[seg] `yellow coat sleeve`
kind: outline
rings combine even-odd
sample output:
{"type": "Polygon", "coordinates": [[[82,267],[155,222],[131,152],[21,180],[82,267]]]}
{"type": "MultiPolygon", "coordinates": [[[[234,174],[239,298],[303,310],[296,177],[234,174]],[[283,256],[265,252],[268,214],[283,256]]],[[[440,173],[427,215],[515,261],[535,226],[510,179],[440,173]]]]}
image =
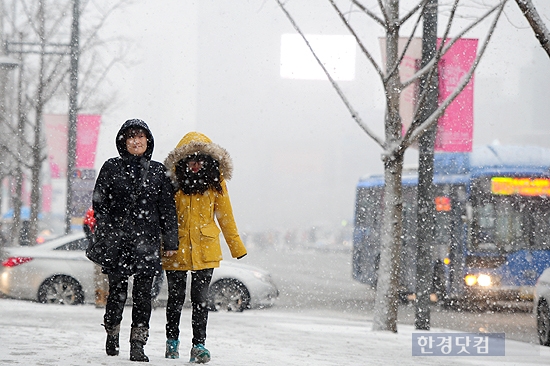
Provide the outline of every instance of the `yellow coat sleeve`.
{"type": "Polygon", "coordinates": [[[218,194],[215,203],[215,208],[214,208],[216,217],[233,258],[241,257],[247,254],[247,251],[239,235],[235,221],[231,204],[225,181],[221,181],[221,185],[223,190],[223,194],[218,194]]]}

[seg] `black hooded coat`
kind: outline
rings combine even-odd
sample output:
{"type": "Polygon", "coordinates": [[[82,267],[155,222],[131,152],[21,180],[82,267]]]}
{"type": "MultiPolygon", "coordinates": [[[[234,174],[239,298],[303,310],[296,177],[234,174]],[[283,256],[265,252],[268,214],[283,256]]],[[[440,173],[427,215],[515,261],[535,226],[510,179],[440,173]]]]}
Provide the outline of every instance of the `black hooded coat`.
{"type": "Polygon", "coordinates": [[[142,274],[158,275],[162,270],[160,257],[161,239],[164,250],[178,250],[178,227],[172,186],[163,164],[151,160],[154,146],[154,139],[146,123],[138,118],[124,122],[116,137],[116,145],[120,156],[108,159],[103,165],[96,181],[93,196],[93,207],[97,224],[95,234],[99,240],[104,237],[114,242],[120,250],[120,259],[118,265],[109,270],[103,269],[107,273],[118,273],[123,275],[142,274]],[[142,156],[131,155],[127,150],[124,132],[132,127],[144,130],[147,137],[147,149],[142,156]]]}

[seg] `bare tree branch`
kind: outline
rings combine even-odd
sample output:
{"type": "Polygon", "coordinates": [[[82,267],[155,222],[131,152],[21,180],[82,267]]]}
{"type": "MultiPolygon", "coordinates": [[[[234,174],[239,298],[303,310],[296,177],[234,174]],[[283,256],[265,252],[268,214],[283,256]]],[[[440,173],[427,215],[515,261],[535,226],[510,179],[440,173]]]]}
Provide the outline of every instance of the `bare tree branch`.
{"type": "MultiPolygon", "coordinates": [[[[450,32],[451,27],[457,8],[459,0],[455,0],[443,35],[441,45],[436,49],[436,53],[433,57],[428,64],[434,65],[438,65],[440,61],[444,54],[443,51],[448,35],[450,32]]],[[[411,124],[405,133],[404,140],[408,139],[413,131],[424,121],[418,118],[419,111],[424,107],[428,93],[428,89],[426,87],[421,93],[417,104],[413,113],[413,118],[411,124]]],[[[437,67],[432,67],[428,69],[427,85],[431,82],[434,76],[436,75],[437,67]]],[[[459,38],[455,38],[452,43],[453,45],[459,38]]],[[[445,52],[451,48],[449,47],[445,49],[445,52]]]]}
{"type": "MultiPolygon", "coordinates": [[[[384,27],[385,27],[385,20],[380,19],[376,14],[369,10],[363,5],[356,0],[352,0],[352,3],[355,5],[376,22],[380,25],[384,27]]],[[[387,19],[387,17],[384,11],[384,8],[380,1],[381,0],[378,0],[379,4],[385,19],[387,19]]]]}
{"type": "MultiPolygon", "coordinates": [[[[384,81],[384,85],[392,74],[399,71],[399,67],[405,56],[411,44],[419,24],[422,17],[422,13],[419,13],[417,20],[414,25],[409,37],[408,36],[407,42],[398,60],[394,65],[391,71],[392,72],[388,72],[384,81]]],[[[406,86],[402,84],[400,79],[400,89],[403,90],[406,86]]]]}
{"type": "Polygon", "coordinates": [[[549,57],[550,55],[550,33],[542,20],[539,15],[534,5],[531,0],[516,0],[516,2],[519,7],[528,21],[542,47],[546,52],[549,57]]]}
{"type": "Polygon", "coordinates": [[[329,1],[349,31],[354,37],[361,50],[363,53],[371,63],[382,81],[384,80],[384,72],[377,63],[374,58],[371,54],[366,48],[359,37],[355,31],[351,26],[340,10],[334,2],[334,0],[329,0],[329,1]]]}
{"type": "Polygon", "coordinates": [[[470,81],[484,53],[493,34],[505,4],[507,0],[502,0],[498,8],[498,11],[492,23],[485,40],[475,59],[473,64],[469,71],[462,79],[462,80],[453,93],[446,98],[432,115],[410,133],[407,137],[402,139],[400,143],[400,149],[406,148],[412,144],[422,133],[436,123],[439,117],[443,114],[445,110],[463,90],[470,81]]]}
{"type": "Polygon", "coordinates": [[[276,0],[280,7],[287,17],[297,32],[298,32],[305,42],[307,46],[324,72],[342,100],[348,109],[353,118],[357,123],[376,143],[382,147],[384,147],[384,143],[382,139],[373,132],[362,120],[357,112],[353,108],[350,103],[341,89],[332,77],[317,55],[312,48],[309,42],[290,14],[286,9],[280,0],[276,0]]]}
{"type": "Polygon", "coordinates": [[[412,9],[402,18],[401,18],[400,22],[401,26],[403,24],[419,10],[423,8],[426,4],[428,0],[423,0],[419,3],[412,9]]]}
{"type": "MultiPolygon", "coordinates": [[[[440,47],[442,47],[441,55],[443,55],[465,34],[487,18],[498,9],[500,8],[501,4],[496,5],[474,21],[473,23],[466,27],[460,32],[450,41],[447,44],[446,36],[442,40],[444,41],[440,47]]],[[[429,71],[429,69],[435,65],[436,60],[431,60],[426,66],[421,69],[416,73],[408,80],[404,82],[404,85],[407,85],[415,81],[427,72],[429,71]]],[[[455,5],[458,5],[459,0],[455,0],[455,5]]],[[[504,0],[505,3],[508,0],[504,0]]]]}
{"type": "MultiPolygon", "coordinates": [[[[89,101],[95,93],[95,91],[99,89],[99,87],[104,80],[106,76],[110,71],[120,60],[121,59],[115,58],[111,60],[111,61],[107,66],[102,69],[102,72],[100,77],[96,78],[96,82],[88,91],[83,97],[80,102],[80,106],[82,107],[86,106],[89,101]]],[[[87,80],[91,80],[91,77],[90,79],[87,80]]]]}

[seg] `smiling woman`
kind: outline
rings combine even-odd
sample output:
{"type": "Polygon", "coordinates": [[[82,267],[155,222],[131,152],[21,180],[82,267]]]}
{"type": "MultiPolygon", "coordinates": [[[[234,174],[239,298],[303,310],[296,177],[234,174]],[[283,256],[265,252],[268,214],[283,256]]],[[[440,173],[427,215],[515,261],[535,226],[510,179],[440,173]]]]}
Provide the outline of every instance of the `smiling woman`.
{"type": "Polygon", "coordinates": [[[144,154],[147,148],[147,137],[144,130],[140,129],[129,129],[125,135],[126,139],[126,148],[130,154],[136,156],[140,156],[144,154]]]}

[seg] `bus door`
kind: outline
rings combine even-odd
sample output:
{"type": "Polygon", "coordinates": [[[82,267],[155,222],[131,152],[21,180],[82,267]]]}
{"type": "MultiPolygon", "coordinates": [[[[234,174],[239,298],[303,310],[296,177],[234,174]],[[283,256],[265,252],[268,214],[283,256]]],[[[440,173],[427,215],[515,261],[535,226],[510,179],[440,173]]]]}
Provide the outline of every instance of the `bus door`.
{"type": "MultiPolygon", "coordinates": [[[[485,286],[472,285],[470,289],[505,300],[531,297],[536,280],[545,268],[550,266],[550,204],[548,198],[521,191],[503,189],[502,182],[498,191],[492,184],[492,178],[484,178],[477,182],[475,192],[471,197],[473,216],[470,229],[470,240],[468,244],[467,270],[474,275],[486,275],[491,278],[485,286]]],[[[506,178],[514,185],[515,180],[524,178],[506,178]]]]}
{"type": "MultiPolygon", "coordinates": [[[[507,265],[503,274],[503,283],[507,285],[525,287],[533,287],[544,269],[550,266],[550,206],[547,199],[538,197],[534,198],[516,197],[514,198],[502,198],[496,207],[501,207],[505,214],[497,214],[496,229],[501,241],[510,243],[503,248],[507,255],[507,265]]],[[[525,296],[530,296],[530,291],[526,290],[525,296]]]]}

